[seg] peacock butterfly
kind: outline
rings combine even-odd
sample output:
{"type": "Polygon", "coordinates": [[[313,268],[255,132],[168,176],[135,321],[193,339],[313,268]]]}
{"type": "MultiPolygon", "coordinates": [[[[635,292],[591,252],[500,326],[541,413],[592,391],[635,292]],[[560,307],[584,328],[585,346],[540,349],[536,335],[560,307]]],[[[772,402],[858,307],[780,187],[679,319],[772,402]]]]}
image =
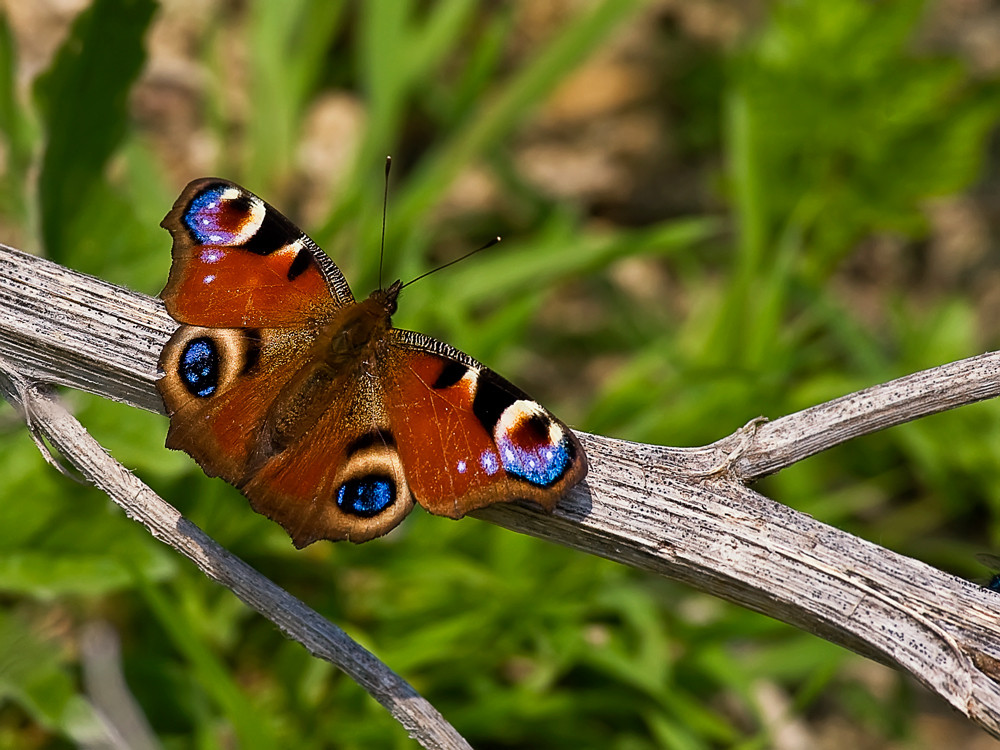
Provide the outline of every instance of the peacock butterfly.
{"type": "Polygon", "coordinates": [[[366,541],[393,529],[417,502],[431,513],[455,518],[493,503],[527,499],[551,511],[562,493],[585,478],[588,460],[571,429],[516,387],[459,350],[430,337],[390,326],[402,285],[398,280],[358,303],[338,267],[308,236],[267,203],[232,182],[210,178],[195,180],[187,186],[161,224],[172,236],[172,266],[161,296],[170,315],[181,324],[161,352],[159,388],[170,420],[166,446],[188,452],[209,476],[219,476],[240,489],[255,510],[283,525],[298,548],[320,539],[366,541]]]}

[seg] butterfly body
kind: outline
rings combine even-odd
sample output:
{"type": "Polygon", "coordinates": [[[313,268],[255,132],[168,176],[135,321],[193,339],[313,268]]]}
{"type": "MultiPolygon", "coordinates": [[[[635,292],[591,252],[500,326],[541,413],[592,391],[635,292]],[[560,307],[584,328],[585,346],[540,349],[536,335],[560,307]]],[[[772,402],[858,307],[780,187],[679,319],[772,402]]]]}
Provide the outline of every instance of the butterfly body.
{"type": "Polygon", "coordinates": [[[162,296],[170,314],[182,324],[164,348],[159,362],[165,376],[157,383],[171,421],[166,446],[189,452],[209,475],[222,477],[240,489],[255,509],[284,526],[298,547],[319,539],[363,541],[384,534],[398,524],[417,502],[433,513],[455,518],[494,502],[528,499],[551,511],[561,493],[584,478],[587,466],[582,448],[571,430],[513,385],[458,350],[422,334],[391,327],[402,285],[398,281],[357,303],[337,266],[305,235],[273,208],[233,183],[208,178],[190,183],[163,222],[173,239],[173,266],[162,296]]]}

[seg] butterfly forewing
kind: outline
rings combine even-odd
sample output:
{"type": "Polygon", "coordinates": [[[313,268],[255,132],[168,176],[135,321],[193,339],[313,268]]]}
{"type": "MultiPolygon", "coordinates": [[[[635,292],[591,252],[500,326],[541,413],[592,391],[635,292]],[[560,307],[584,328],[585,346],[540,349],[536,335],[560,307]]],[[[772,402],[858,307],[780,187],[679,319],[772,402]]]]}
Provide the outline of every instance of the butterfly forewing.
{"type": "Polygon", "coordinates": [[[573,432],[519,389],[473,359],[443,343],[417,333],[393,329],[391,338],[396,345],[387,377],[395,388],[387,405],[411,488],[419,504],[433,513],[456,518],[495,502],[529,498],[551,511],[562,492],[586,476],[586,457],[573,432]]]}
{"type": "Polygon", "coordinates": [[[269,205],[233,183],[209,177],[189,184],[162,223],[173,238],[173,262],[167,284],[161,295],[172,317],[183,323],[215,327],[300,327],[328,316],[334,307],[355,303],[350,289],[336,265],[297,227],[269,205]]]}

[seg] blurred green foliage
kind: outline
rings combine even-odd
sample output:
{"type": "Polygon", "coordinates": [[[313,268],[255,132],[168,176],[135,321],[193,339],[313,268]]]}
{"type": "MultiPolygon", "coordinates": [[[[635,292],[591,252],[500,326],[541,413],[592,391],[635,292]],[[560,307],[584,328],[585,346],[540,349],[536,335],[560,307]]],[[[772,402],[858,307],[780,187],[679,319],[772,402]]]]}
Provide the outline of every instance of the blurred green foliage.
{"type": "MultiPolygon", "coordinates": [[[[216,172],[245,183],[276,205],[295,190],[295,150],[311,105],[325,90],[351,89],[365,102],[367,123],[349,177],[313,233],[363,293],[377,278],[382,155],[397,156],[387,238],[389,274],[406,278],[426,269],[439,224],[426,219],[469,163],[484,163],[516,200],[517,210],[467,220],[464,247],[507,227],[512,241],[408,290],[398,324],[439,335],[514,379],[531,383],[531,362],[553,359],[557,375],[531,389],[570,422],[596,432],[663,444],[692,445],[716,439],[761,413],[774,417],[885,380],[996,346],[960,283],[915,292],[902,282],[879,289],[884,326],[863,317],[836,279],[864,241],[889,235],[914,250],[927,237],[926,200],[970,188],[987,168],[987,140],[1000,115],[997,81],[972,77],[956,59],[913,51],[924,2],[772,2],[758,28],[733,49],[689,49],[669,104],[681,114],[681,156],[715,161],[718,210],[625,226],[591,222],[583,209],[555,201],[511,175],[516,136],[551,92],[644,9],[640,0],[605,0],[569,16],[535,53],[513,69],[506,58],[515,26],[508,4],[382,0],[362,2],[245,2],[240,30],[251,92],[244,113],[229,110],[233,38],[213,29],[232,8],[208,12],[199,55],[208,79],[201,114],[221,144],[216,172]],[[636,258],[668,271],[685,314],[610,281],[616,265],[636,258]],[[547,325],[544,311],[560,293],[586,299],[593,312],[587,327],[547,325]],[[614,363],[593,393],[569,377],[597,360],[614,363]],[[413,121],[422,123],[418,146],[404,147],[413,121]]],[[[655,748],[768,747],[771,742],[759,685],[778,685],[803,722],[841,715],[879,742],[913,740],[914,696],[903,683],[879,693],[857,677],[858,658],[819,639],[660,579],[470,520],[458,524],[416,513],[390,538],[361,546],[319,544],[297,553],[277,526],[250,512],[234,489],[200,474],[191,460],[162,448],[166,420],[80,394],[68,394],[81,420],[121,460],[222,543],[343,627],[413,683],[477,747],[655,748]]],[[[133,524],[94,489],[73,484],[48,467],[7,409],[0,444],[0,747],[59,747],[85,742],[101,730],[79,679],[79,625],[103,617],[122,633],[127,681],[164,747],[409,747],[405,733],[359,687],[282,635],[133,524]]],[[[58,262],[152,293],[162,285],[169,261],[168,238],[157,225],[179,188],[130,116],[129,98],[143,65],[156,7],[150,0],[95,0],[79,17],[28,97],[19,96],[16,37],[0,11],[0,133],[4,145],[0,218],[58,262]]],[[[781,473],[760,487],[774,498],[894,549],[972,575],[972,551],[1000,541],[1000,407],[987,402],[855,441],[781,473]]]]}

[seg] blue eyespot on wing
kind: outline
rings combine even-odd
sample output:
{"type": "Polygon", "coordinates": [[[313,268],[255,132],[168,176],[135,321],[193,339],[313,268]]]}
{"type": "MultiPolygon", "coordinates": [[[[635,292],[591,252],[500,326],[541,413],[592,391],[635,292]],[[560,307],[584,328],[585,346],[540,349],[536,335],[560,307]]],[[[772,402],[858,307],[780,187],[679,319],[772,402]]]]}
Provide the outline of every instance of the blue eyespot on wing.
{"type": "Polygon", "coordinates": [[[206,398],[212,395],[218,387],[219,373],[219,358],[217,349],[214,342],[209,338],[204,337],[195,339],[187,343],[181,355],[179,372],[181,380],[187,390],[193,395],[199,398],[206,398]]]}
{"type": "Polygon", "coordinates": [[[242,244],[254,236],[262,224],[266,210],[263,202],[250,194],[223,183],[217,183],[205,189],[193,198],[183,215],[183,221],[197,243],[210,246],[234,246],[242,244]]]}
{"type": "Polygon", "coordinates": [[[571,465],[575,447],[562,426],[537,404],[531,401],[519,400],[507,407],[502,414],[494,429],[494,436],[504,469],[510,474],[541,488],[551,487],[563,477],[571,465]]]}
{"type": "Polygon", "coordinates": [[[351,515],[367,518],[371,518],[380,514],[393,504],[396,496],[395,484],[392,478],[385,476],[369,476],[349,480],[340,486],[337,492],[337,505],[342,511],[351,515]]]}

